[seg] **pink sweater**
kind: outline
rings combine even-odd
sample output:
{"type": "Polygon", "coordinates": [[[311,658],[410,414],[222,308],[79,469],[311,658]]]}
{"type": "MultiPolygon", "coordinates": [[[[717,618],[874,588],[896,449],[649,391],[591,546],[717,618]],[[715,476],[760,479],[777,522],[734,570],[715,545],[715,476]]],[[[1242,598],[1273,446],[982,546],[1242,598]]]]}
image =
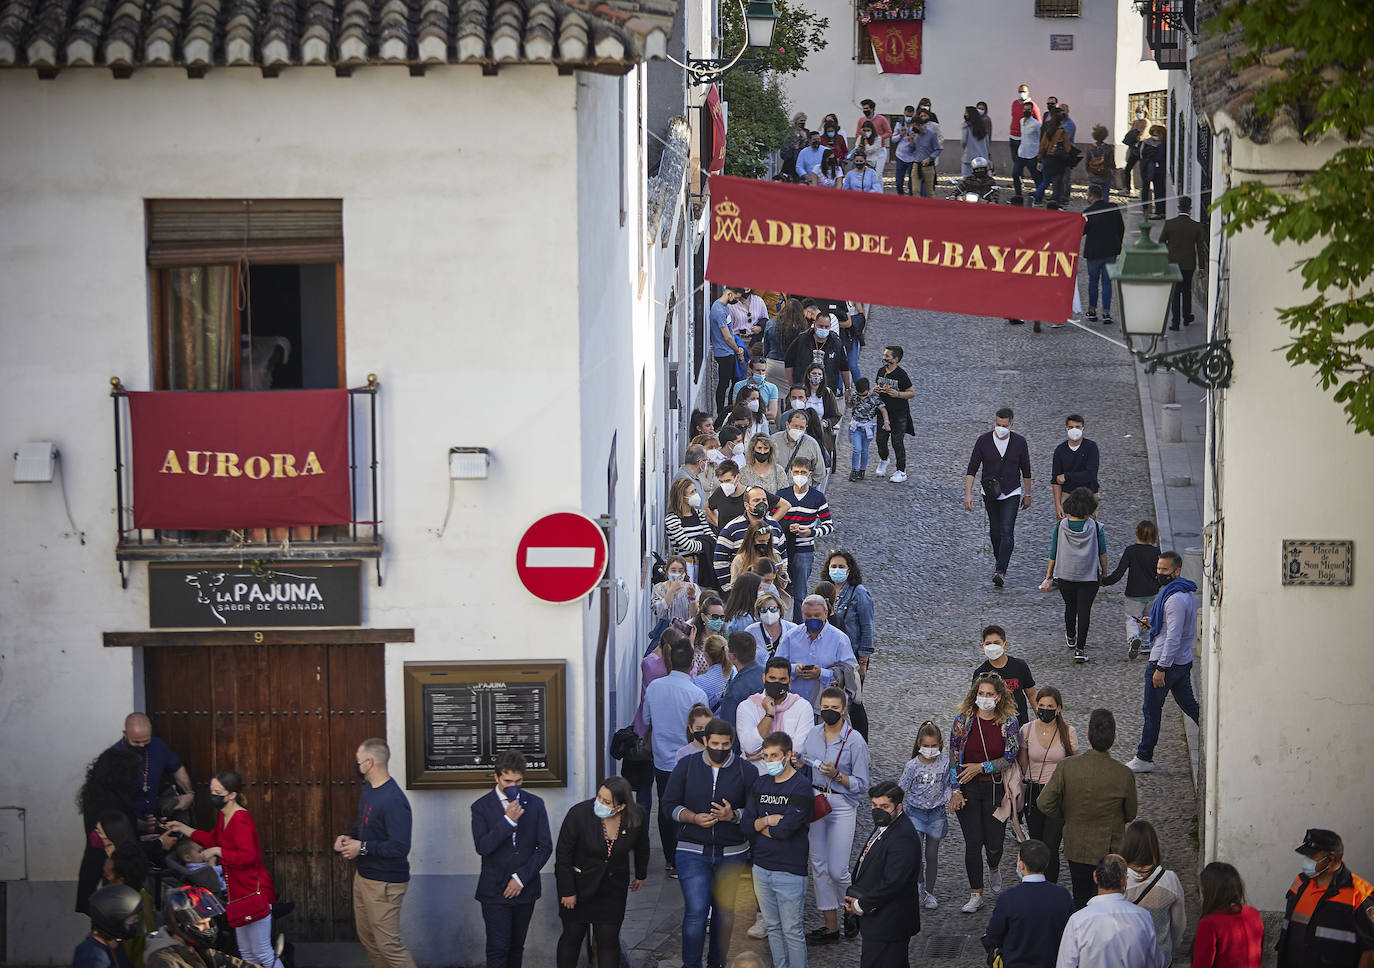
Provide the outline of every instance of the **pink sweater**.
{"type": "MultiPolygon", "coordinates": [[[[1023,726],[1021,730],[1021,748],[1018,759],[1027,781],[1042,785],[1048,783],[1058,763],[1070,755],[1063,747],[1056,732],[1048,750],[1039,743],[1034,721],[1023,726]]],[[[1079,741],[1071,724],[1068,729],[1072,745],[1077,750],[1079,741]]]]}

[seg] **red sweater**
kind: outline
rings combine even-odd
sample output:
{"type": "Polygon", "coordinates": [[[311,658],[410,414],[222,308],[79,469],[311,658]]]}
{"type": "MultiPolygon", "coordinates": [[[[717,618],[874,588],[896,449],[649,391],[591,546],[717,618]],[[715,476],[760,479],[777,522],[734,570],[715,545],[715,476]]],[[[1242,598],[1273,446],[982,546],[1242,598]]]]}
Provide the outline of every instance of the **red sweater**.
{"type": "Polygon", "coordinates": [[[192,838],[203,847],[220,847],[222,863],[228,885],[226,911],[230,926],[235,928],[267,916],[275,899],[274,884],[263,863],[260,842],[256,826],[248,810],[240,808],[226,824],[224,814],[219,812],[213,831],[193,831],[192,838]]]}
{"type": "Polygon", "coordinates": [[[1239,911],[1213,913],[1202,918],[1197,927],[1192,964],[1193,968],[1260,968],[1264,934],[1264,928],[1260,915],[1254,907],[1246,906],[1239,911]]]}

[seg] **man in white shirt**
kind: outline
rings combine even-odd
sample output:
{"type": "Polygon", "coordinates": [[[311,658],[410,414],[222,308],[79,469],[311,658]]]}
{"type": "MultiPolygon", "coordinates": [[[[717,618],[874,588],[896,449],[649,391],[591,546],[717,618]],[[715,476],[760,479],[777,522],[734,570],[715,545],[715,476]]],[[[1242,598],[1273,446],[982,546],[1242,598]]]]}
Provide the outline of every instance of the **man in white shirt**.
{"type": "Polygon", "coordinates": [[[1012,177],[1014,192],[1018,196],[1022,194],[1021,177],[1023,171],[1028,171],[1033,186],[1039,181],[1038,159],[1041,131],[1041,123],[1031,111],[1031,106],[1028,102],[1024,108],[1021,123],[1022,138],[1016,142],[1017,151],[1013,159],[1013,168],[1012,177]]]}
{"type": "Polygon", "coordinates": [[[774,657],[765,665],[763,692],[753,695],[739,704],[737,712],[737,734],[741,749],[749,761],[761,760],[763,740],[773,732],[784,732],[791,738],[795,749],[799,749],[802,740],[815,724],[815,717],[810,701],[791,691],[791,665],[788,659],[774,657]]]}
{"type": "Polygon", "coordinates": [[[1149,912],[1123,897],[1128,869],[1125,860],[1119,855],[1109,854],[1098,863],[1093,875],[1099,893],[1069,919],[1060,944],[1056,968],[1094,968],[1105,965],[1127,968],[1164,968],[1164,954],[1156,939],[1154,924],[1149,912]]]}

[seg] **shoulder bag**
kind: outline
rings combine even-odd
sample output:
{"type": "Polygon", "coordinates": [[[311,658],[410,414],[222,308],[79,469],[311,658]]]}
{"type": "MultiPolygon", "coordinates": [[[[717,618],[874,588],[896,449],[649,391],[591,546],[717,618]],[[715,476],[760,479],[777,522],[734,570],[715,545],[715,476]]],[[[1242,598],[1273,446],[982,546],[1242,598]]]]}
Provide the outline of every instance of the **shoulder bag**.
{"type": "MultiPolygon", "coordinates": [[[[812,823],[822,819],[833,811],[827,795],[833,787],[833,777],[824,791],[815,793],[813,800],[813,810],[812,823]]],[[[837,750],[836,763],[838,768],[838,762],[849,734],[847,731],[842,738],[839,750],[837,750]]],[[[852,733],[852,725],[849,729],[852,733]]]]}
{"type": "MultiPolygon", "coordinates": [[[[996,500],[1000,498],[1002,493],[1000,478],[1000,472],[1005,460],[1005,456],[1000,454],[996,473],[989,473],[988,463],[984,461],[981,483],[982,491],[985,497],[991,500],[996,500]]],[[[1007,445],[1010,446],[1010,438],[1007,445]]]]}

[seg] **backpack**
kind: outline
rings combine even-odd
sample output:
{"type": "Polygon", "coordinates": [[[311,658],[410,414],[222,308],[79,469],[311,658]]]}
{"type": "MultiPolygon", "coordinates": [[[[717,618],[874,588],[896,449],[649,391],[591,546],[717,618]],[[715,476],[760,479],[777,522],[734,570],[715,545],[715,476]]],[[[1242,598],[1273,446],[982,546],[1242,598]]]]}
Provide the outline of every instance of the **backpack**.
{"type": "Polygon", "coordinates": [[[1107,172],[1107,161],[1105,152],[1099,152],[1089,157],[1086,168],[1088,173],[1097,176],[1104,176],[1107,172]]]}

